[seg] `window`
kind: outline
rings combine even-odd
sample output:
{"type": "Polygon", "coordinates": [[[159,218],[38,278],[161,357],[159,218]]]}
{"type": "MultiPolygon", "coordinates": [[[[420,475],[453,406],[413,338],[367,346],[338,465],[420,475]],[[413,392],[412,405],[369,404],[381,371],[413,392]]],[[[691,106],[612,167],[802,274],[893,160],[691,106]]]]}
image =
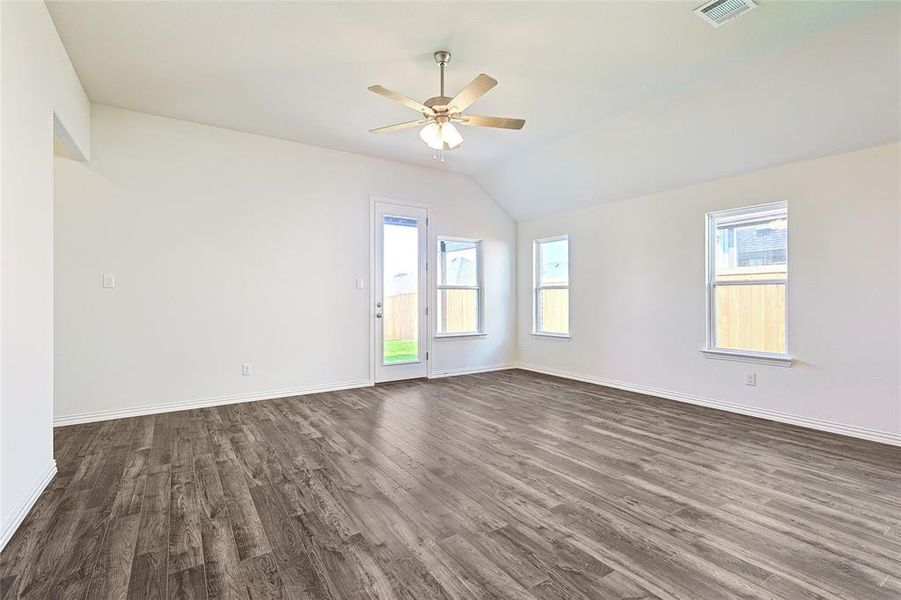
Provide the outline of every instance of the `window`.
{"type": "Polygon", "coordinates": [[[569,240],[568,235],[534,241],[533,249],[534,269],[534,319],[533,334],[569,337],[569,240]]]}
{"type": "Polygon", "coordinates": [[[457,239],[438,238],[437,335],[442,336],[477,334],[482,333],[481,241],[457,239]]]}
{"type": "Polygon", "coordinates": [[[708,351],[779,359],[787,361],[786,308],[788,229],[787,205],[783,202],[752,207],[711,213],[707,215],[707,233],[708,351]]]}

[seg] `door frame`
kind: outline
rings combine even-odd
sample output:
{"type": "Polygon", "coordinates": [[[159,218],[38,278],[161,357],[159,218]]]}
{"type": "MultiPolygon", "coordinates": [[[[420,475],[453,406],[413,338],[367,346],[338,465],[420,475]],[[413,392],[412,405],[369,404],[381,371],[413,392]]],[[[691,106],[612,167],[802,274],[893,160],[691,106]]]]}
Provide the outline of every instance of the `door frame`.
{"type": "Polygon", "coordinates": [[[425,319],[424,334],[425,339],[424,350],[427,354],[424,358],[426,366],[426,378],[431,379],[433,375],[432,364],[432,335],[431,331],[433,318],[431,307],[434,293],[434,286],[431,267],[433,260],[432,236],[430,228],[429,205],[422,203],[373,194],[370,194],[369,211],[369,289],[368,300],[369,322],[369,379],[372,385],[376,384],[376,366],[375,362],[378,355],[376,332],[375,302],[376,246],[375,226],[376,222],[376,204],[381,203],[398,205],[424,210],[426,215],[425,232],[426,243],[425,256],[425,280],[426,300],[425,305],[428,309],[425,319]]]}

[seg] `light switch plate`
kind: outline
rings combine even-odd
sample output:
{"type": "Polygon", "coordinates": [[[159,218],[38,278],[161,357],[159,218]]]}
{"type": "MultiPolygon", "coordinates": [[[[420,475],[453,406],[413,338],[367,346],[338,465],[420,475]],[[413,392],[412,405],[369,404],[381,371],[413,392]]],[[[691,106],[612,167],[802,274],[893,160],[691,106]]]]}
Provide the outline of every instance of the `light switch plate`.
{"type": "Polygon", "coordinates": [[[356,289],[363,289],[364,287],[364,279],[362,278],[357,278],[355,282],[356,289]]]}

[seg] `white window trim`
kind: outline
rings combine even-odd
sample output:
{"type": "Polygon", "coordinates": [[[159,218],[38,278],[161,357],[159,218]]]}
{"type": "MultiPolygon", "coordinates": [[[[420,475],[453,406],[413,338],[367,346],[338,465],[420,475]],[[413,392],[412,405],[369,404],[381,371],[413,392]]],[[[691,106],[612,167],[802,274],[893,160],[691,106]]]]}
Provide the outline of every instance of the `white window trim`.
{"type": "MultiPolygon", "coordinates": [[[[715,227],[718,219],[753,212],[759,213],[769,211],[788,214],[788,203],[785,201],[775,202],[710,212],[705,215],[705,238],[706,258],[705,262],[706,282],[706,346],[701,351],[705,357],[712,359],[725,360],[791,367],[794,359],[790,354],[789,299],[789,276],[787,272],[785,279],[768,279],[715,283],[715,227]],[[775,353],[736,349],[717,348],[715,344],[716,332],[715,294],[717,286],[730,285],[765,285],[768,284],[785,285],[786,302],[785,353],[775,353]]],[[[786,257],[788,260],[788,248],[786,248],[786,257]]]]}
{"type": "Polygon", "coordinates": [[[476,338],[485,337],[489,334],[483,331],[481,332],[472,332],[450,333],[437,333],[434,335],[434,339],[441,340],[459,338],[476,338]]]}
{"type": "Polygon", "coordinates": [[[787,367],[791,367],[794,359],[791,356],[774,353],[767,353],[739,350],[715,349],[704,348],[700,351],[709,359],[714,359],[750,363],[787,367]]]}
{"type": "MultiPolygon", "coordinates": [[[[572,248],[568,234],[554,236],[537,239],[533,241],[532,256],[533,275],[532,292],[532,336],[554,338],[567,340],[571,338],[571,313],[567,325],[569,330],[567,333],[549,332],[538,330],[538,319],[539,293],[541,289],[571,289],[572,248]],[[568,249],[567,254],[568,264],[567,285],[556,284],[539,286],[540,276],[540,267],[538,256],[540,245],[545,243],[566,240],[568,249]]],[[[570,294],[568,302],[572,299],[570,294]]]]}
{"type": "Polygon", "coordinates": [[[555,338],[565,340],[569,340],[572,338],[571,334],[554,333],[548,332],[532,331],[531,335],[538,337],[555,338]]]}
{"type": "Polygon", "coordinates": [[[436,310],[439,305],[438,296],[442,290],[477,290],[477,307],[478,329],[474,331],[446,333],[441,333],[439,327],[441,315],[438,310],[435,311],[434,338],[439,339],[472,338],[488,336],[485,330],[484,305],[483,249],[483,240],[454,236],[437,236],[436,240],[435,299],[436,310]],[[440,283],[441,273],[441,253],[440,248],[442,242],[464,242],[476,244],[477,266],[477,286],[444,285],[440,283]]]}

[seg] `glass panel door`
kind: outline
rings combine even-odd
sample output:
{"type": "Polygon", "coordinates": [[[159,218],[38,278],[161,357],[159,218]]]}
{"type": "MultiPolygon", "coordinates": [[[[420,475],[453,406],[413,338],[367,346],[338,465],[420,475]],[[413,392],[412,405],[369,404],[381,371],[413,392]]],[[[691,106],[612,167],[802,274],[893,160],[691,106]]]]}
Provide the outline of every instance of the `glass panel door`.
{"type": "Polygon", "coordinates": [[[374,249],[375,255],[374,292],[375,378],[376,382],[423,377],[427,376],[426,350],[427,330],[426,308],[427,295],[426,261],[426,210],[421,208],[376,201],[374,205],[374,249]]]}

